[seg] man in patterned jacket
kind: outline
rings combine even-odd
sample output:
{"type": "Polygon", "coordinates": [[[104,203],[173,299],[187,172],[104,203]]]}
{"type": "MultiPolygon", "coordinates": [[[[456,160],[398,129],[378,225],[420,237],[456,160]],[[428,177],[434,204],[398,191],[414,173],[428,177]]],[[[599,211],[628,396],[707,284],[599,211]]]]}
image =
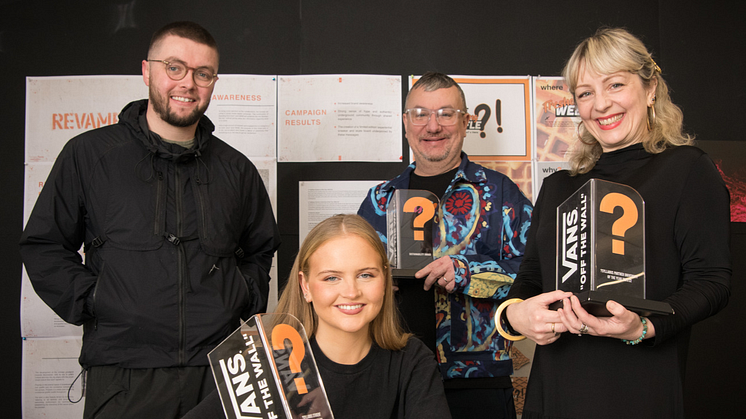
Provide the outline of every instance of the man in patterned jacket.
{"type": "Polygon", "coordinates": [[[435,289],[436,354],[444,381],[450,409],[454,418],[516,418],[511,382],[512,362],[508,354],[509,344],[496,331],[494,316],[496,309],[506,296],[520,265],[532,211],[531,203],[508,177],[471,162],[462,150],[468,119],[464,93],[455,81],[445,74],[430,72],[425,74],[414,84],[407,97],[403,120],[409,145],[416,159],[401,175],[371,189],[357,213],[371,223],[386,244],[386,208],[395,189],[425,189],[441,198],[437,214],[439,226],[433,233],[433,252],[435,260],[416,273],[415,277],[423,279],[425,290],[435,289]]]}

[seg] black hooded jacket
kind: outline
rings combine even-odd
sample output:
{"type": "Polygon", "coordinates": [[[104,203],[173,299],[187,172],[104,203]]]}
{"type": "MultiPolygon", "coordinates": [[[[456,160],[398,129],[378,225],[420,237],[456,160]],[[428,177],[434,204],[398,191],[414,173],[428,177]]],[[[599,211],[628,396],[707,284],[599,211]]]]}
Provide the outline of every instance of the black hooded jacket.
{"type": "Polygon", "coordinates": [[[204,116],[197,126],[194,148],[189,149],[166,143],[148,130],[145,115],[147,99],[130,103],[120,112],[118,124],[83,133],[69,141],[59,155],[32,212],[21,239],[21,253],[29,278],[40,297],[64,320],[85,327],[80,362],[84,367],[103,365],[137,368],[208,365],[206,354],[239,325],[240,319],[266,310],[271,260],[279,244],[279,235],[266,189],[254,165],[242,154],[212,135],[215,126],[204,116]],[[77,251],[85,244],[85,264],[77,251]]]}

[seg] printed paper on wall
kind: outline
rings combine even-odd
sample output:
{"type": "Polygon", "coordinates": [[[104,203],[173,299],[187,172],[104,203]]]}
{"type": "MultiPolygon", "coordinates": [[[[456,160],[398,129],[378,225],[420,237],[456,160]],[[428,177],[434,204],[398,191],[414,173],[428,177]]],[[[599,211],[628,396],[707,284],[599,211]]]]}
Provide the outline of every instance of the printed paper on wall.
{"type": "Polygon", "coordinates": [[[278,88],[278,162],[353,161],[401,161],[402,126],[401,121],[401,76],[364,75],[318,75],[314,76],[280,76],[278,88]]]}

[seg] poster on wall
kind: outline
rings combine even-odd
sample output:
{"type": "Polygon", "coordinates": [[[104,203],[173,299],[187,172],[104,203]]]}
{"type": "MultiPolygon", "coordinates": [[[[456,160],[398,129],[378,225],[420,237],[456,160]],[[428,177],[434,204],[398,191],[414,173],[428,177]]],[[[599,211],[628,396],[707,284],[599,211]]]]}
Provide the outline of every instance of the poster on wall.
{"type": "MultiPolygon", "coordinates": [[[[453,75],[452,77],[462,89],[466,98],[468,113],[473,116],[467,127],[463,150],[472,158],[482,160],[531,161],[531,130],[530,113],[531,93],[529,76],[463,76],[453,75]]],[[[409,84],[410,88],[421,76],[410,76],[409,84]]]]}
{"type": "Polygon", "coordinates": [[[25,226],[36,201],[52,168],[53,162],[43,162],[39,163],[26,163],[25,166],[24,203],[24,212],[23,225],[25,226]]]}
{"type": "Polygon", "coordinates": [[[392,162],[401,161],[402,126],[401,121],[401,77],[380,75],[303,75],[299,76],[278,76],[278,162],[365,161],[392,162]]]}
{"type": "Polygon", "coordinates": [[[70,337],[66,338],[32,338],[23,340],[22,381],[22,414],[24,419],[78,419],[83,417],[84,404],[83,395],[83,379],[80,375],[82,369],[78,362],[82,341],[80,337],[70,337]]]}
{"type": "Polygon", "coordinates": [[[534,93],[534,124],[536,135],[535,157],[537,161],[565,161],[565,154],[574,140],[577,126],[580,122],[580,118],[572,93],[562,77],[533,77],[534,93]]]}
{"type": "Polygon", "coordinates": [[[534,161],[534,168],[533,197],[532,203],[538,196],[538,195],[544,180],[549,176],[554,173],[561,170],[570,170],[570,163],[566,161],[534,161]]]}
{"type": "Polygon", "coordinates": [[[26,163],[37,162],[53,162],[63,147],[72,137],[89,130],[116,123],[120,112],[127,103],[148,97],[148,89],[141,76],[75,76],[73,77],[27,77],[26,82],[26,116],[25,137],[26,163]]]}
{"type": "Polygon", "coordinates": [[[214,135],[232,146],[250,158],[259,157],[276,158],[276,76],[246,75],[220,75],[215,85],[210,104],[205,114],[215,125],[214,135]]]}
{"type": "Polygon", "coordinates": [[[356,214],[362,202],[367,196],[369,189],[384,181],[380,180],[365,180],[361,181],[299,181],[299,245],[301,244],[310,230],[323,220],[337,214],[356,214]]]}
{"type": "Polygon", "coordinates": [[[490,160],[472,159],[470,155],[470,160],[489,169],[502,173],[511,179],[519,188],[527,198],[533,202],[532,193],[532,187],[533,183],[532,174],[532,161],[504,161],[490,160]]]}
{"type": "Polygon", "coordinates": [[[569,169],[569,165],[566,160],[566,153],[575,138],[577,125],[581,122],[579,116],[572,93],[562,77],[533,77],[533,124],[535,143],[534,187],[533,192],[534,199],[538,194],[544,178],[559,170],[569,169]]]}

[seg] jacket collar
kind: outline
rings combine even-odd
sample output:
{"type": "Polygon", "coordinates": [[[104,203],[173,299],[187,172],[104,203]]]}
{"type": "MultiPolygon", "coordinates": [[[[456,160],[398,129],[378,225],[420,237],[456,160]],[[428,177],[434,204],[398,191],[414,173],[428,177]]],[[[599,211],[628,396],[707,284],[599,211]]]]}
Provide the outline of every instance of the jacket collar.
{"type": "Polygon", "coordinates": [[[130,102],[119,114],[119,123],[126,125],[133,131],[138,139],[148,151],[161,158],[177,161],[185,161],[199,155],[204,152],[208,145],[215,127],[213,123],[207,117],[203,115],[198,123],[195,135],[195,143],[193,147],[189,149],[184,149],[178,146],[172,147],[162,141],[160,136],[156,133],[149,130],[146,117],[148,100],[146,99],[130,102]]]}

